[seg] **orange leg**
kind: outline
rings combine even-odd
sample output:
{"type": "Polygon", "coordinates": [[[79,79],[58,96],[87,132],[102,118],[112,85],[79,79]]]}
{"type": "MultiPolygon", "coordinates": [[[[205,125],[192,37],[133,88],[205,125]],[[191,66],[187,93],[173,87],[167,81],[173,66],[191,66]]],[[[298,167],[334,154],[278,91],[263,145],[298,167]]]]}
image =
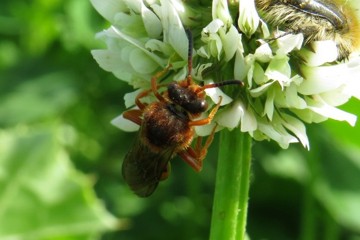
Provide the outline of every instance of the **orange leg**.
{"type": "Polygon", "coordinates": [[[166,180],[169,176],[171,172],[171,166],[170,162],[169,162],[166,167],[162,173],[160,177],[160,181],[166,180]]]}
{"type": "MultiPolygon", "coordinates": [[[[150,90],[147,90],[140,92],[137,96],[135,100],[135,104],[142,110],[147,106],[147,104],[140,101],[141,98],[145,97],[150,94],[150,93],[154,91],[152,89],[148,89],[150,90]]],[[[167,84],[159,84],[155,87],[157,87],[158,90],[161,87],[169,85],[167,84]]]]}
{"type": "Polygon", "coordinates": [[[151,80],[151,89],[140,92],[137,96],[135,100],[135,104],[142,110],[147,106],[147,104],[140,101],[141,98],[145,97],[151,93],[152,91],[156,97],[159,101],[165,101],[163,97],[157,90],[161,87],[168,85],[166,84],[157,84],[157,79],[164,75],[171,67],[171,65],[170,65],[166,67],[166,68],[159,72],[154,75],[151,80]]]}
{"type": "Polygon", "coordinates": [[[151,90],[146,90],[144,91],[139,93],[136,98],[135,100],[135,104],[139,107],[140,110],[146,109],[144,108],[148,105],[147,104],[140,101],[140,99],[148,95],[153,91],[151,90]]]}
{"type": "Polygon", "coordinates": [[[129,120],[135,123],[136,124],[141,125],[142,123],[142,118],[141,120],[142,112],[142,111],[138,109],[130,109],[132,110],[125,111],[123,114],[123,116],[124,118],[129,120]]]}
{"type": "Polygon", "coordinates": [[[220,99],[216,106],[212,109],[208,117],[203,119],[192,121],[189,122],[189,126],[200,126],[205,125],[211,123],[211,122],[219,108],[222,100],[222,98],[220,95],[220,99]]]}
{"type": "Polygon", "coordinates": [[[160,101],[165,101],[165,100],[161,94],[157,91],[159,87],[158,88],[157,81],[160,77],[161,77],[166,73],[167,73],[172,66],[170,63],[166,68],[159,72],[154,75],[151,79],[151,87],[152,91],[157,99],[160,101]]]}
{"type": "Polygon", "coordinates": [[[207,154],[207,150],[211,144],[214,138],[214,136],[217,125],[213,128],[213,129],[211,133],[207,138],[204,145],[202,147],[202,137],[198,137],[194,148],[190,147],[187,149],[177,154],[189,165],[197,172],[201,171],[203,165],[203,161],[207,154]]]}

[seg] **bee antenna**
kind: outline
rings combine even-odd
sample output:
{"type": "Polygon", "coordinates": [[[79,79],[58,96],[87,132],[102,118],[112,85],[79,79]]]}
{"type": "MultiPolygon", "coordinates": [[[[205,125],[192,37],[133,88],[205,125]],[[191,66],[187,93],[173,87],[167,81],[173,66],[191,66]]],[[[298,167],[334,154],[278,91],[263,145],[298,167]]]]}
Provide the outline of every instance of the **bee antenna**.
{"type": "Polygon", "coordinates": [[[192,68],[192,61],[193,45],[193,38],[192,33],[189,29],[185,29],[185,31],[187,35],[189,44],[188,45],[188,76],[192,75],[191,74],[192,68]]]}
{"type": "Polygon", "coordinates": [[[208,89],[206,88],[220,87],[228,85],[239,85],[244,86],[244,83],[242,81],[238,80],[228,80],[224,81],[210,84],[205,85],[201,88],[208,89]]]}
{"type": "Polygon", "coordinates": [[[242,81],[238,80],[228,80],[224,81],[215,83],[207,84],[203,86],[196,90],[196,92],[200,92],[205,90],[206,89],[211,88],[220,87],[228,85],[241,85],[242,88],[244,85],[244,83],[242,81]]]}

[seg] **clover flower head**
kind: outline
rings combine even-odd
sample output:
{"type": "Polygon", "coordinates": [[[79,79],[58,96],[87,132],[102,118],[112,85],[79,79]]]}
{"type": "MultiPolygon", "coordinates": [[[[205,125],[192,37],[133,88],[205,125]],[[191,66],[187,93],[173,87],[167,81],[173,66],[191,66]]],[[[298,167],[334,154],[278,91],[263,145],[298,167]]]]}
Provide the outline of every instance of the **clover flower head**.
{"type": "MultiPolygon", "coordinates": [[[[346,60],[337,62],[337,46],[332,40],[316,41],[310,44],[304,44],[304,37],[301,33],[297,34],[284,33],[276,29],[272,29],[259,17],[254,1],[244,0],[235,1],[213,0],[210,5],[196,1],[164,0],[91,0],[93,5],[103,17],[111,23],[111,27],[97,34],[97,37],[106,43],[106,48],[92,51],[93,56],[102,68],[112,73],[118,78],[131,84],[136,90],[125,95],[125,105],[129,108],[134,106],[135,97],[140,91],[150,88],[150,80],[153,75],[170,63],[176,73],[169,77],[175,80],[185,79],[186,74],[188,40],[185,32],[186,28],[190,29],[195,37],[194,42],[194,67],[192,75],[197,81],[214,82],[229,79],[235,79],[243,81],[245,85],[242,89],[231,90],[209,89],[206,93],[216,104],[219,94],[223,96],[222,108],[214,118],[220,129],[227,128],[249,133],[255,140],[273,140],[286,149],[290,143],[300,142],[304,147],[309,148],[309,144],[304,123],[317,123],[330,119],[345,121],[354,126],[357,117],[338,108],[352,97],[360,98],[360,57],[355,55],[346,60]],[[205,11],[211,7],[211,13],[205,11]]],[[[136,126],[120,116],[113,120],[113,124],[124,130],[137,130],[136,126]]],[[[196,128],[198,135],[208,135],[212,126],[196,128]]]]}

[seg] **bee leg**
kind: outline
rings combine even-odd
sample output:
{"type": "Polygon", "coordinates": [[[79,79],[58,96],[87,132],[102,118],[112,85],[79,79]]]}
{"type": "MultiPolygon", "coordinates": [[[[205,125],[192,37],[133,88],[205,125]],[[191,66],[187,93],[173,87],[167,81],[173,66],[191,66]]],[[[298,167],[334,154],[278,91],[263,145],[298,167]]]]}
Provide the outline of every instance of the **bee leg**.
{"type": "Polygon", "coordinates": [[[197,159],[197,155],[194,149],[190,147],[188,149],[178,153],[179,156],[191,167],[197,172],[201,171],[202,167],[202,161],[200,161],[197,159]]]}
{"type": "Polygon", "coordinates": [[[135,102],[135,103],[139,108],[140,110],[144,110],[147,105],[147,104],[140,101],[140,99],[148,95],[153,91],[151,90],[147,90],[145,91],[140,92],[136,97],[135,102]]]}
{"type": "Polygon", "coordinates": [[[162,95],[158,92],[158,89],[157,80],[161,77],[166,73],[167,73],[172,66],[170,63],[166,68],[159,72],[154,75],[151,79],[151,87],[152,91],[156,98],[160,101],[165,101],[165,100],[162,95]]]}
{"type": "Polygon", "coordinates": [[[202,137],[198,137],[195,145],[194,148],[190,147],[184,151],[183,151],[177,154],[197,172],[201,171],[203,165],[203,161],[207,154],[207,150],[211,144],[214,138],[215,132],[217,125],[215,125],[215,126],[210,134],[207,138],[204,145],[202,145],[202,137]]]}
{"type": "Polygon", "coordinates": [[[149,95],[152,91],[153,93],[159,101],[165,101],[165,100],[162,95],[158,92],[158,89],[163,86],[165,86],[165,84],[157,84],[157,79],[164,75],[172,66],[170,65],[168,65],[165,69],[157,73],[152,77],[151,82],[151,88],[150,90],[146,90],[141,92],[136,96],[135,103],[139,108],[139,109],[144,110],[147,105],[147,104],[140,101],[140,99],[149,95]]]}
{"type": "Polygon", "coordinates": [[[216,123],[212,130],[210,134],[207,138],[204,145],[202,147],[202,137],[198,137],[197,142],[195,146],[195,150],[198,156],[199,156],[198,158],[202,160],[204,159],[207,153],[207,150],[211,144],[214,138],[215,133],[217,126],[217,124],[216,123]]]}
{"type": "Polygon", "coordinates": [[[130,109],[132,110],[125,111],[123,114],[123,116],[124,118],[129,120],[135,123],[136,124],[141,125],[142,123],[142,118],[141,120],[142,112],[142,111],[138,109],[130,109]]]}
{"type": "Polygon", "coordinates": [[[166,167],[162,173],[160,177],[160,181],[162,181],[166,180],[169,176],[171,172],[171,165],[169,162],[166,167]]]}

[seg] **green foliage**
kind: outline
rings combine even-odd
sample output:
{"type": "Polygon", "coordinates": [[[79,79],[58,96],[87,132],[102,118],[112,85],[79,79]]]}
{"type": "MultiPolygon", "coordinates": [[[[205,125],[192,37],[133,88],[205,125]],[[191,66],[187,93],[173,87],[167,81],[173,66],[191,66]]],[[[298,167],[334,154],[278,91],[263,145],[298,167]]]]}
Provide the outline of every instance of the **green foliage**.
{"type": "MultiPolygon", "coordinates": [[[[172,163],[172,174],[167,181],[161,182],[155,194],[147,199],[140,199],[130,191],[121,178],[121,163],[136,134],[122,132],[110,125],[110,121],[124,110],[123,95],[131,91],[129,87],[99,67],[91,57],[90,50],[100,46],[94,37],[95,33],[102,30],[106,24],[90,5],[89,1],[5,0],[1,2],[0,15],[0,240],[118,239],[208,239],[217,159],[217,137],[211,148],[201,173],[195,173],[176,157],[172,163]]],[[[251,239],[360,239],[360,123],[353,128],[343,123],[332,121],[321,125],[308,127],[307,131],[310,136],[311,152],[307,151],[299,146],[292,146],[287,150],[280,150],[274,143],[256,142],[253,147],[252,182],[250,190],[250,207],[248,213],[248,234],[251,239]]],[[[360,116],[359,101],[353,100],[343,108],[360,116]]]]}
{"type": "Polygon", "coordinates": [[[76,239],[92,239],[102,231],[115,226],[116,221],[104,208],[94,195],[91,182],[81,174],[75,171],[64,148],[58,143],[58,126],[50,126],[39,129],[28,129],[21,127],[14,129],[8,129],[0,134],[1,155],[0,164],[2,168],[0,180],[0,206],[0,220],[1,224],[0,239],[63,239],[76,236],[76,239]]]}
{"type": "MultiPolygon", "coordinates": [[[[253,229],[255,239],[273,235],[276,235],[270,239],[292,239],[296,236],[303,240],[320,239],[357,239],[360,235],[360,162],[359,141],[355,134],[350,133],[359,131],[359,126],[352,128],[342,123],[329,122],[323,126],[312,126],[308,128],[309,136],[311,143],[311,152],[306,152],[294,146],[288,150],[275,153],[271,150],[259,145],[261,151],[255,151],[255,158],[260,160],[254,163],[255,179],[251,191],[253,195],[252,203],[255,212],[258,205],[263,210],[268,204],[272,205],[272,210],[265,209],[268,221],[273,221],[277,224],[282,223],[281,232],[271,229],[260,231],[253,229]],[[276,197],[272,198],[275,190],[276,197]],[[353,137],[354,141],[348,141],[353,137]],[[349,135],[343,134],[347,131],[349,135]],[[331,132],[339,132],[337,134],[331,132]]],[[[250,208],[250,221],[252,217],[250,208]]],[[[250,223],[250,228],[254,227],[250,223]]],[[[354,108],[352,112],[356,112],[354,108]]]]}

